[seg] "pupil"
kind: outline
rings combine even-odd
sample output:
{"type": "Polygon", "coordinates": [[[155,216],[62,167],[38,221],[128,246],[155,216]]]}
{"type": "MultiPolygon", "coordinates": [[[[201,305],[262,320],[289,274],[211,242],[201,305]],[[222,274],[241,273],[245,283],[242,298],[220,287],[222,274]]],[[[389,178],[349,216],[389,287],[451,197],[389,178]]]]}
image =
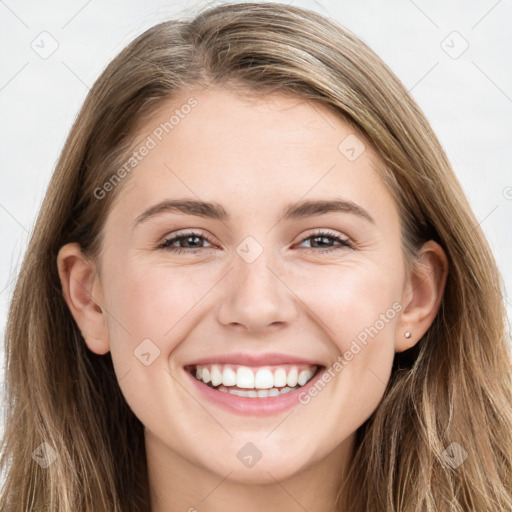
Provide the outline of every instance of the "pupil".
{"type": "MultiPolygon", "coordinates": [[[[315,240],[320,240],[324,241],[320,244],[318,244],[315,242],[313,243],[318,246],[319,245],[325,245],[326,240],[328,240],[328,238],[324,236],[320,236],[313,238],[314,242],[315,240]]],[[[328,242],[327,243],[328,245],[328,242]]]]}
{"type": "MultiPolygon", "coordinates": [[[[199,237],[195,235],[191,235],[189,236],[184,240],[186,240],[188,245],[189,245],[189,241],[192,239],[199,239],[199,237]]],[[[194,245],[193,242],[192,245],[194,245]]]]}

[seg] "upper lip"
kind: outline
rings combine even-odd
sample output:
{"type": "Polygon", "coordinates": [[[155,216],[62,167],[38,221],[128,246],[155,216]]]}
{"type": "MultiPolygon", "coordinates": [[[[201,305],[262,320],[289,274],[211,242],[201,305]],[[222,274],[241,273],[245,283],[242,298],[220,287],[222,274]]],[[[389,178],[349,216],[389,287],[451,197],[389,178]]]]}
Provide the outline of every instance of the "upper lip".
{"type": "Polygon", "coordinates": [[[184,366],[194,366],[212,364],[223,364],[221,363],[249,366],[267,366],[283,364],[294,364],[315,365],[322,366],[316,361],[280,353],[261,353],[257,354],[241,353],[230,353],[228,354],[221,354],[213,356],[201,358],[188,363],[184,366]]]}

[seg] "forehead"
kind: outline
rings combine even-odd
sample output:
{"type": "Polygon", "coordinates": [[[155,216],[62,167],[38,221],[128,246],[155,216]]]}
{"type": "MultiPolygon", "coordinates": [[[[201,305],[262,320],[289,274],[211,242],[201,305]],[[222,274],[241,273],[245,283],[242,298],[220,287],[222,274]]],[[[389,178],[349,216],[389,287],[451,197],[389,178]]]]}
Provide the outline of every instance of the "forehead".
{"type": "Polygon", "coordinates": [[[244,209],[243,213],[267,211],[270,203],[281,209],[282,204],[308,197],[345,196],[364,205],[393,210],[392,199],[376,171],[380,162],[374,151],[351,126],[327,107],[295,97],[274,93],[261,97],[242,95],[223,89],[182,91],[161,105],[139,129],[133,147],[136,152],[144,146],[149,147],[127,180],[126,189],[120,194],[132,207],[132,218],[141,209],[158,200],[187,197],[225,203],[228,210],[244,209]]]}

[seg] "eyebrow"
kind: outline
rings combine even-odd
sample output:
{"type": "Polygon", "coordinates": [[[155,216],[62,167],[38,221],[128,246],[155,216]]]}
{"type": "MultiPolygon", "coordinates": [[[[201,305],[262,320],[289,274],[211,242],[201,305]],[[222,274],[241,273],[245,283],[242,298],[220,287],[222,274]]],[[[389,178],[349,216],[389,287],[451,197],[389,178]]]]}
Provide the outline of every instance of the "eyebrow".
{"type": "MultiPolygon", "coordinates": [[[[219,203],[202,201],[193,199],[178,200],[165,200],[151,207],[145,211],[136,218],[134,228],[151,218],[166,213],[172,213],[185,214],[218,220],[222,221],[226,221],[230,219],[230,215],[219,203]]],[[[282,214],[282,220],[288,220],[320,215],[333,212],[337,212],[350,213],[361,217],[374,224],[376,220],[362,207],[350,200],[336,198],[329,200],[306,200],[286,206],[282,214]]]]}

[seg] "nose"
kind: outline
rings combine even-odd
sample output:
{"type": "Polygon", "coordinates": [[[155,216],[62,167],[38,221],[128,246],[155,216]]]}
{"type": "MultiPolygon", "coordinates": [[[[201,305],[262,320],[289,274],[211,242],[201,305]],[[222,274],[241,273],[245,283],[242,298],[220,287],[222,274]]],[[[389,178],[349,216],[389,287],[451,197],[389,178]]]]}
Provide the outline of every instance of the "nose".
{"type": "Polygon", "coordinates": [[[257,334],[261,334],[290,324],[297,317],[296,295],[276,269],[275,261],[267,256],[268,250],[264,250],[256,260],[249,263],[235,254],[234,267],[226,277],[217,312],[218,321],[223,325],[257,334]]]}

